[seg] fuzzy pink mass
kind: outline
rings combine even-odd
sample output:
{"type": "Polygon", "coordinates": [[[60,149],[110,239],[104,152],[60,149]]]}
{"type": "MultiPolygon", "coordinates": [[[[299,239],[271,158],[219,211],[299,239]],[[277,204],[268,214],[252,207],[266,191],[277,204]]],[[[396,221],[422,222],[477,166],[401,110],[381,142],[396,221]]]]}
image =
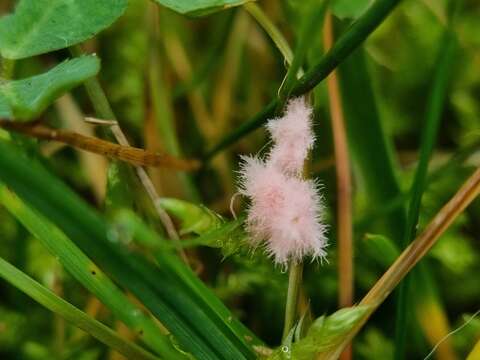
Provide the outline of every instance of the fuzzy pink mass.
{"type": "Polygon", "coordinates": [[[270,152],[269,161],[282,171],[289,174],[300,175],[303,170],[304,162],[307,157],[309,151],[313,148],[314,142],[314,137],[311,124],[312,110],[306,103],[303,97],[293,99],[288,103],[287,108],[283,117],[268,121],[267,127],[275,144],[270,152]]]}
{"type": "Polygon", "coordinates": [[[302,174],[305,160],[314,144],[314,139],[311,122],[312,110],[302,97],[290,101],[283,117],[269,121],[267,127],[272,137],[274,144],[265,160],[254,157],[242,157],[242,164],[240,174],[240,187],[239,192],[251,200],[246,225],[253,246],[265,246],[268,253],[279,264],[285,265],[289,262],[300,262],[306,255],[315,258],[322,258],[326,255],[325,250],[327,245],[326,232],[326,227],[322,222],[322,215],[324,211],[318,188],[314,182],[302,179],[302,174]]]}

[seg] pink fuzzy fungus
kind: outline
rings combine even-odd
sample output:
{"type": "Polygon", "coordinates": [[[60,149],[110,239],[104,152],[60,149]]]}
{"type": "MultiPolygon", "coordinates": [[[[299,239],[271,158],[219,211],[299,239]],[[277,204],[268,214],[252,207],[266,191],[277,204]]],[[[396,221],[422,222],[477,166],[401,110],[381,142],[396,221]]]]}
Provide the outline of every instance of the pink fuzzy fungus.
{"type": "Polygon", "coordinates": [[[269,254],[277,264],[285,265],[289,262],[300,262],[306,255],[315,258],[322,258],[326,256],[325,247],[327,246],[326,227],[322,222],[323,206],[317,185],[312,181],[304,180],[300,176],[304,161],[314,142],[310,122],[311,110],[307,108],[303,99],[295,99],[289,103],[286,113],[281,119],[269,121],[268,127],[275,143],[265,160],[254,157],[242,157],[239,192],[251,200],[246,223],[246,228],[254,247],[263,244],[269,254]],[[299,128],[294,127],[296,116],[299,128]]]}
{"type": "Polygon", "coordinates": [[[287,108],[283,117],[268,121],[267,127],[275,144],[270,153],[269,160],[276,166],[283,171],[287,173],[298,175],[302,174],[305,158],[306,160],[309,151],[313,148],[314,142],[314,137],[311,124],[312,110],[306,103],[304,97],[292,99],[288,104],[287,108]]]}

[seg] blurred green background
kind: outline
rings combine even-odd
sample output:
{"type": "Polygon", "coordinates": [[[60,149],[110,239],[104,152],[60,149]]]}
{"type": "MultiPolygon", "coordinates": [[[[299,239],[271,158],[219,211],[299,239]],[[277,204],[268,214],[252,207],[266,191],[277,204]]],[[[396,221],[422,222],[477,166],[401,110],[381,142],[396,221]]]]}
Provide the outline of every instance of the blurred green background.
{"type": "MultiPolygon", "coordinates": [[[[191,19],[141,0],[131,0],[127,12],[111,27],[83,45],[88,52],[96,52],[103,62],[99,77],[121,125],[132,143],[139,147],[195,158],[200,157],[223,137],[260,110],[275,96],[286,71],[283,58],[264,31],[243,8],[234,8],[200,18],[191,19]]],[[[362,50],[340,73],[343,85],[354,180],[355,299],[360,300],[390,264],[388,248],[395,257],[397,252],[390,240],[373,234],[382,234],[394,239],[397,231],[392,222],[403,205],[415,171],[428,98],[448,16],[447,2],[442,0],[405,0],[365,43],[362,50]],[[395,179],[364,164],[378,150],[366,123],[362,132],[363,116],[370,114],[373,99],[385,135],[395,179]],[[380,193],[388,181],[398,181],[400,192],[397,198],[380,193]],[[357,152],[358,146],[370,146],[364,153],[357,152]],[[354,140],[362,136],[364,145],[354,140]]],[[[454,26],[460,45],[443,109],[438,141],[430,164],[429,180],[422,202],[419,231],[425,226],[480,162],[480,1],[466,0],[454,26]]],[[[408,359],[423,359],[432,348],[439,322],[447,318],[453,330],[480,308],[480,203],[477,199],[442,237],[424,261],[429,269],[414,275],[413,288],[415,303],[408,304],[412,319],[408,335],[408,359]]],[[[238,316],[241,320],[270,345],[276,346],[281,335],[287,280],[287,275],[259,251],[253,254],[246,249],[225,258],[219,249],[200,247],[187,250],[199,275],[238,316]]],[[[0,359],[120,359],[119,355],[90,339],[1,280],[0,285],[0,359]]],[[[328,262],[306,264],[303,303],[315,317],[337,310],[337,276],[335,212],[336,206],[335,165],[326,85],[322,83],[313,90],[317,143],[311,159],[311,172],[322,184],[328,211],[329,237],[328,262]]],[[[133,336],[90,294],[77,283],[42,246],[0,205],[0,255],[69,301],[127,336],[133,336]]],[[[259,153],[268,140],[264,129],[258,129],[214,158],[207,167],[190,176],[150,168],[150,174],[161,195],[201,203],[230,219],[230,200],[235,191],[239,154],[259,153]]],[[[19,137],[32,153],[43,155],[42,161],[90,203],[108,211],[104,200],[107,171],[106,161],[96,155],[88,157],[71,148],[19,137]]],[[[394,301],[389,297],[355,340],[355,359],[393,359],[394,301]]],[[[82,87],[59,99],[41,117],[52,126],[87,131],[75,121],[76,116],[93,115],[93,110],[82,87]]],[[[294,48],[306,6],[301,0],[262,0],[258,3],[294,48]]],[[[38,73],[70,55],[63,50],[16,62],[10,75],[18,79],[38,73]]],[[[480,316],[452,336],[450,345],[463,360],[480,338],[480,320],[480,316]]],[[[321,28],[310,37],[305,68],[317,62],[323,53],[321,28]]],[[[357,14],[349,8],[348,1],[337,1],[338,31],[357,14]]],[[[140,188],[133,186],[123,195],[138,208],[143,196],[140,188]]],[[[1,0],[0,14],[9,12],[15,1],[1,0]]],[[[157,227],[148,210],[143,216],[157,227]]],[[[447,350],[437,358],[450,359],[447,350]]]]}

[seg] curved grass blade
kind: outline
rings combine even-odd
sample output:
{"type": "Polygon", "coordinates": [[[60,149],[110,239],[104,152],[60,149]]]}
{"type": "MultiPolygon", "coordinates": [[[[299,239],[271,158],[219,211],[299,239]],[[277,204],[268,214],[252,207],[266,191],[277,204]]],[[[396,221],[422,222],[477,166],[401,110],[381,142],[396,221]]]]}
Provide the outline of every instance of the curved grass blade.
{"type": "Polygon", "coordinates": [[[149,353],[137,345],[120,337],[116,333],[106,326],[94,319],[93,319],[80,310],[56,295],[16,268],[2,258],[0,258],[0,276],[17,288],[39,303],[53,312],[59,315],[74,325],[82,329],[110,347],[116,350],[130,359],[147,360],[160,360],[157,357],[149,353]]]}
{"type": "Polygon", "coordinates": [[[329,1],[323,1],[320,5],[315,1],[311,1],[305,12],[305,20],[302,21],[300,31],[299,30],[298,42],[295,48],[292,62],[288,70],[279,92],[279,98],[283,104],[289,96],[292,89],[299,75],[303,75],[303,71],[301,69],[308,49],[313,39],[312,38],[317,35],[316,29],[322,28],[325,12],[329,1]]]}
{"type": "MultiPolygon", "coordinates": [[[[361,177],[373,209],[389,203],[401,195],[401,189],[396,175],[398,167],[392,156],[393,145],[383,130],[373,90],[371,86],[371,80],[368,73],[364,50],[359,48],[337,69],[342,96],[342,103],[345,114],[346,126],[351,156],[358,174],[361,177]]],[[[397,206],[385,216],[386,225],[385,229],[388,236],[398,244],[403,236],[394,230],[405,228],[406,216],[403,206],[397,206]]]]}
{"type": "Polygon", "coordinates": [[[109,229],[104,220],[84,203],[61,182],[46,171],[36,162],[25,159],[21,152],[11,144],[0,140],[0,179],[20,197],[34,207],[55,224],[89,256],[121,285],[131,291],[174,335],[184,349],[200,359],[254,359],[253,350],[244,344],[241,334],[233,333],[226,324],[227,317],[220,320],[211,318],[212,311],[208,304],[195,302],[185,291],[185,284],[174,281],[168,274],[175,271],[169,262],[159,262],[158,268],[145,259],[117,244],[116,240],[108,237],[109,229]]]}
{"type": "MultiPolygon", "coordinates": [[[[239,340],[244,343],[244,346],[250,347],[263,346],[263,343],[247,328],[240,322],[234,318],[230,312],[225,306],[206,286],[193,272],[190,268],[186,267],[178,258],[165,251],[166,247],[164,245],[171,247],[175,244],[167,243],[143,223],[138,218],[135,214],[125,211],[121,211],[116,214],[115,220],[119,226],[125,228],[135,240],[154,249],[154,255],[159,264],[167,265],[162,268],[169,273],[168,275],[177,282],[184,285],[187,293],[198,301],[204,303],[205,308],[212,312],[211,319],[217,319],[220,327],[225,325],[234,333],[240,335],[239,340]]],[[[208,231],[197,238],[192,240],[196,245],[221,246],[225,256],[238,250],[240,240],[230,244],[230,237],[236,238],[244,235],[243,230],[241,226],[244,220],[243,216],[238,219],[224,224],[219,227],[208,231]]],[[[189,241],[187,240],[182,240],[181,244],[189,241]]]]}
{"type": "Polygon", "coordinates": [[[100,61],[95,55],[83,56],[65,61],[45,73],[24,79],[0,82],[0,118],[20,120],[29,120],[38,115],[50,105],[59,96],[82,83],[86,80],[96,75],[100,69],[100,61]]]}
{"type": "Polygon", "coordinates": [[[377,0],[352,24],[346,32],[341,35],[329,51],[321,58],[319,62],[306,72],[306,73],[297,83],[293,89],[292,95],[301,95],[311,90],[323,80],[342,62],[357,48],[362,44],[365,40],[383,21],[389,13],[390,13],[401,0],[377,0]]]}
{"type": "MultiPolygon", "coordinates": [[[[329,51],[299,80],[294,84],[291,93],[292,96],[299,96],[311,90],[323,80],[361,44],[385,19],[401,0],[377,0],[363,15],[359,17],[345,33],[341,35],[337,41],[329,51]]],[[[264,124],[270,118],[274,115],[279,103],[278,99],[274,99],[262,110],[222,139],[206,153],[205,159],[211,159],[214,155],[264,124]]]]}
{"type": "Polygon", "coordinates": [[[112,24],[116,19],[122,15],[127,6],[128,0],[104,0],[100,1],[94,0],[20,0],[13,13],[0,19],[0,56],[10,59],[20,59],[65,48],[84,41],[94,36],[99,32],[112,24]]]}
{"type": "Polygon", "coordinates": [[[66,269],[74,277],[105,304],[117,318],[121,320],[128,326],[151,348],[165,359],[181,359],[183,355],[174,349],[168,337],[164,335],[156,324],[136,306],[132,304],[119,288],[79,249],[54,225],[35,211],[30,208],[4,186],[0,186],[0,201],[7,209],[14,216],[29,230],[66,269]]]}

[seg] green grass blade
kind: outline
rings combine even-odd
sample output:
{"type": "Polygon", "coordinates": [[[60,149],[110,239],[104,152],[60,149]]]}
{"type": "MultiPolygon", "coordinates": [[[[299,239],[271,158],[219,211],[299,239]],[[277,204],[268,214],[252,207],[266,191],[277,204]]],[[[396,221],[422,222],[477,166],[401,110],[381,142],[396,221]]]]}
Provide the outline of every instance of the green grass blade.
{"type": "MultiPolygon", "coordinates": [[[[323,80],[361,44],[383,21],[401,0],[377,0],[373,4],[366,12],[355,21],[352,25],[338,40],[330,50],[321,58],[319,62],[310,69],[299,81],[294,84],[291,94],[294,96],[299,96],[311,90],[323,80]]],[[[261,126],[270,118],[273,116],[280,102],[275,98],[267,106],[254,116],[222,139],[206,153],[204,159],[208,160],[217,153],[261,126]]]]}
{"type": "Polygon", "coordinates": [[[308,71],[298,82],[295,86],[292,92],[293,95],[301,95],[311,90],[323,80],[343,61],[357,48],[361,45],[366,38],[377,28],[401,0],[376,0],[367,11],[354,22],[346,32],[341,35],[329,51],[321,58],[319,62],[308,71]]]}
{"type": "MultiPolygon", "coordinates": [[[[433,151],[436,139],[449,84],[451,79],[453,67],[456,58],[457,48],[457,40],[455,35],[451,29],[447,29],[440,49],[430,95],[428,101],[424,129],[422,136],[419,160],[411,190],[411,195],[409,203],[407,221],[401,248],[405,247],[415,238],[418,221],[422,196],[426,186],[429,161],[433,151]]],[[[396,314],[396,327],[395,342],[396,346],[395,359],[399,360],[405,358],[405,348],[407,329],[407,307],[409,296],[409,276],[405,281],[399,285],[396,314]]]]}
{"type": "MultiPolygon", "coordinates": [[[[386,137],[381,122],[367,67],[364,50],[359,49],[339,67],[338,74],[342,97],[342,103],[345,115],[347,133],[350,150],[354,164],[354,168],[362,179],[366,191],[374,209],[388,204],[401,195],[401,189],[396,175],[397,167],[392,156],[393,145],[390,139],[386,137]]],[[[406,220],[406,215],[402,206],[395,206],[385,217],[387,235],[399,245],[402,235],[395,229],[404,229],[406,220]]]]}
{"type": "Polygon", "coordinates": [[[17,288],[42,305],[65,319],[74,325],[82,329],[113,349],[124,355],[129,359],[150,360],[157,360],[160,359],[149,353],[137,345],[122,338],[109,328],[96,320],[91,318],[80,310],[56,295],[0,257],[0,276],[17,288]]]}
{"type": "Polygon", "coordinates": [[[46,219],[28,206],[3,186],[0,186],[0,201],[35,237],[39,239],[49,252],[57,258],[70,274],[80,282],[109,308],[116,317],[122,321],[129,327],[149,346],[165,359],[182,359],[182,354],[175,350],[167,336],[163,335],[158,326],[136,306],[132,304],[119,288],[77,247],[56,227],[46,219]]]}
{"type": "Polygon", "coordinates": [[[120,246],[107,236],[109,228],[103,219],[72,192],[61,182],[47,172],[37,163],[27,159],[11,144],[0,140],[0,179],[24,200],[34,207],[56,225],[89,256],[121,285],[136,295],[144,304],[173,334],[185,350],[189,351],[199,359],[214,359],[221,358],[234,359],[253,358],[253,351],[249,348],[243,347],[239,350],[229,337],[239,337],[235,334],[224,334],[214,321],[208,317],[208,311],[197,304],[183,292],[182,285],[169,280],[162,268],[169,264],[162,264],[157,268],[151,263],[120,246]]]}
{"type": "Polygon", "coordinates": [[[281,32],[264,12],[261,7],[254,3],[245,3],[244,8],[258,23],[261,27],[268,35],[282,55],[285,62],[289,65],[291,65],[293,57],[292,51],[287,41],[281,32]]]}
{"type": "MultiPolygon", "coordinates": [[[[236,338],[232,338],[232,341],[237,342],[243,347],[263,346],[263,343],[247,328],[240,322],[232,317],[232,315],[226,307],[206,286],[193,272],[190,268],[186,267],[180,260],[169,252],[163,251],[155,251],[154,255],[160,265],[162,263],[162,271],[175,282],[183,285],[184,290],[190,297],[195,298],[197,303],[202,303],[205,310],[209,312],[209,317],[217,322],[218,326],[224,328],[224,333],[230,333],[237,334],[236,338]]],[[[128,226],[128,230],[137,241],[144,244],[161,244],[165,241],[160,238],[138,219],[134,214],[121,212],[118,219],[128,226]]],[[[223,227],[209,231],[195,240],[205,241],[202,237],[215,238],[219,238],[227,232],[231,231],[242,224],[244,219],[241,218],[223,227]]]]}

